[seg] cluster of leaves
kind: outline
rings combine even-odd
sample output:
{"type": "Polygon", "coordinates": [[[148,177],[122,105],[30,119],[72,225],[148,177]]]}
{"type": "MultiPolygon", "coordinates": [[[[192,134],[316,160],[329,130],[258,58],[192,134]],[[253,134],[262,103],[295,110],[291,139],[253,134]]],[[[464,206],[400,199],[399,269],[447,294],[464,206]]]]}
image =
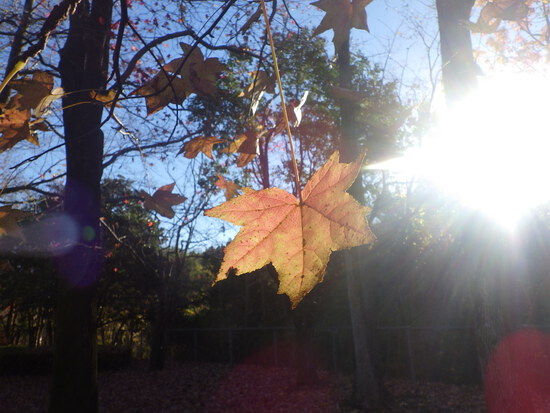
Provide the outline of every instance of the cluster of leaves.
{"type": "Polygon", "coordinates": [[[61,97],[63,93],[62,88],[54,88],[54,80],[52,75],[41,71],[37,71],[32,74],[32,78],[24,78],[12,80],[7,87],[17,90],[17,94],[13,95],[7,103],[0,103],[0,153],[5,151],[11,148],[20,142],[26,140],[36,145],[40,144],[36,135],[37,130],[47,131],[48,129],[43,117],[47,112],[48,108],[53,101],[61,97]]]}
{"type": "Polygon", "coordinates": [[[478,18],[475,23],[467,22],[467,25],[472,32],[487,33],[492,33],[496,31],[502,21],[510,21],[519,22],[527,17],[529,10],[529,6],[525,0],[495,0],[488,2],[482,7],[478,18]]]}

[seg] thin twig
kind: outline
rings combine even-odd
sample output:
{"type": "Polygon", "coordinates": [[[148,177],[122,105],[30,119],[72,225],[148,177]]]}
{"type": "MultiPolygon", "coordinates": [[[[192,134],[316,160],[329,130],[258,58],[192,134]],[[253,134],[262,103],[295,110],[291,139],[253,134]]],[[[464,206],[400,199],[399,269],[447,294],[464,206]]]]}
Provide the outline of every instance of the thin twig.
{"type": "Polygon", "coordinates": [[[265,4],[265,0],[261,0],[263,14],[266,25],[266,29],[270,44],[274,66],[275,73],[277,80],[281,102],[282,109],[286,130],[288,136],[295,182],[298,198],[301,205],[302,201],[301,188],[300,186],[299,175],[292,136],[287,111],[281,79],[276,56],[274,43],[270,28],[270,25],[265,4]]]}

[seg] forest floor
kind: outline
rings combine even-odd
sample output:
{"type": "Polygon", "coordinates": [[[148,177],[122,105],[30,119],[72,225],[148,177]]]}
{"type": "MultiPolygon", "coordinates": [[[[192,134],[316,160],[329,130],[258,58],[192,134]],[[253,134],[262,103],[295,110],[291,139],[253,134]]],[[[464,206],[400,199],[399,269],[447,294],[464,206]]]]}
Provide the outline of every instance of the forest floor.
{"type": "MultiPolygon", "coordinates": [[[[295,387],[295,371],[291,369],[247,365],[235,366],[201,363],[170,364],[164,371],[148,372],[145,364],[137,363],[127,370],[99,372],[100,413],[300,413],[361,413],[345,403],[351,393],[351,378],[346,376],[336,376],[323,372],[319,372],[320,380],[316,385],[300,388],[295,387]]],[[[386,386],[393,398],[393,408],[387,411],[402,413],[485,413],[482,391],[478,388],[435,383],[426,383],[392,379],[386,382],[386,386]]],[[[41,376],[0,376],[0,412],[5,413],[44,413],[51,379],[41,376]]]]}

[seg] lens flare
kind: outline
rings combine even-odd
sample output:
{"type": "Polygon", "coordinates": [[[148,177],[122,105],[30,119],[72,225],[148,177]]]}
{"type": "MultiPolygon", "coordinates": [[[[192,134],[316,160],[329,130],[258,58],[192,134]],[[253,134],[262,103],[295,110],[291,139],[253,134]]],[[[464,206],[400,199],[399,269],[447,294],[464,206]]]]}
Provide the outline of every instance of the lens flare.
{"type": "Polygon", "coordinates": [[[548,124],[548,101],[550,94],[550,78],[539,74],[503,74],[481,79],[479,89],[467,99],[441,115],[429,136],[424,138],[422,147],[410,151],[403,157],[383,164],[371,165],[370,169],[387,169],[421,177],[435,183],[443,191],[469,207],[480,211],[505,227],[512,229],[523,215],[534,207],[550,200],[550,186],[547,182],[550,171],[550,128],[548,124]]]}

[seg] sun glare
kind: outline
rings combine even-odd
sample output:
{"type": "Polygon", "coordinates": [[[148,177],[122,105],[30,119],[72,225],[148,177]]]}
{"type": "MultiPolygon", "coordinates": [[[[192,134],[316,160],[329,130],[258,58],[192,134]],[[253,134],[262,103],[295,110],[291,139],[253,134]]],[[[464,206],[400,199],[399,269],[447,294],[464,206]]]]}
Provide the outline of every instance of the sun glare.
{"type": "Polygon", "coordinates": [[[423,138],[422,147],[410,151],[404,157],[369,167],[369,169],[389,169],[422,177],[436,183],[443,191],[471,208],[477,209],[507,228],[512,229],[520,218],[533,207],[550,200],[550,78],[541,75],[527,74],[502,74],[487,78],[481,78],[478,90],[467,99],[441,115],[430,136],[423,138]]]}

